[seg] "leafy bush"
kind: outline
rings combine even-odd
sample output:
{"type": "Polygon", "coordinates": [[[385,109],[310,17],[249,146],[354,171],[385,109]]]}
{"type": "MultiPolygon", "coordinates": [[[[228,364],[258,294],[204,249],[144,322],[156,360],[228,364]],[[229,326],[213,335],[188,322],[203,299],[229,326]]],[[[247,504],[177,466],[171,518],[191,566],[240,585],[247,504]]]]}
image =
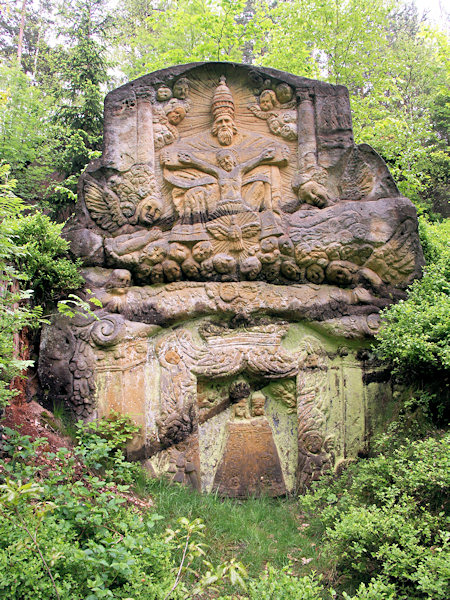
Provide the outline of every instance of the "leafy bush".
{"type": "Polygon", "coordinates": [[[89,423],[79,421],[76,425],[76,438],[79,446],[75,449],[76,454],[81,458],[86,466],[101,472],[104,477],[117,480],[131,485],[140,468],[139,464],[127,462],[123,453],[126,443],[132,439],[139,429],[128,416],[112,411],[110,415],[89,423]]]}
{"type": "Polygon", "coordinates": [[[23,217],[25,205],[14,193],[17,182],[9,177],[10,171],[9,165],[1,165],[0,170],[0,410],[15,393],[9,389],[12,379],[20,375],[25,368],[32,365],[32,361],[21,360],[17,358],[17,346],[13,336],[26,327],[37,327],[42,316],[42,309],[38,303],[54,300],[63,293],[80,287],[83,281],[78,271],[78,264],[71,261],[68,257],[68,243],[60,237],[62,226],[51,222],[49,218],[38,212],[23,217]],[[24,290],[24,283],[31,288],[24,290]]]}
{"type": "Polygon", "coordinates": [[[38,211],[29,215],[14,219],[11,223],[11,228],[16,242],[23,250],[20,255],[14,258],[15,267],[27,278],[34,293],[33,298],[36,304],[53,301],[69,291],[78,289],[84,281],[79,272],[80,261],[73,262],[68,256],[69,243],[61,237],[61,231],[64,225],[52,222],[47,216],[38,211]]]}
{"type": "MultiPolygon", "coordinates": [[[[315,578],[314,574],[298,578],[294,577],[288,573],[286,568],[279,570],[275,569],[269,565],[266,573],[258,580],[249,582],[249,596],[250,600],[271,600],[276,598],[278,600],[291,600],[297,598],[304,600],[318,600],[323,597],[324,588],[320,582],[320,577],[315,578]]],[[[332,597],[331,591],[325,597],[332,597]]]]}
{"type": "MultiPolygon", "coordinates": [[[[127,485],[119,485],[114,481],[107,481],[90,472],[74,453],[64,448],[55,453],[45,452],[46,439],[32,440],[6,427],[3,450],[8,456],[0,468],[0,597],[8,596],[12,600],[50,599],[69,600],[94,600],[102,598],[160,600],[184,600],[195,597],[213,584],[226,582],[245,588],[246,571],[242,564],[233,559],[214,566],[203,558],[206,552],[202,531],[205,527],[201,519],[178,519],[178,528],[156,532],[155,524],[163,518],[151,510],[152,503],[136,497],[127,485]],[[189,574],[197,583],[186,581],[189,574]]],[[[126,418],[114,416],[111,420],[103,419],[95,425],[118,451],[135,429],[126,418]]]]}
{"type": "Polygon", "coordinates": [[[389,456],[384,454],[352,465],[337,482],[319,485],[316,491],[306,496],[300,501],[304,509],[315,514],[321,509],[320,521],[326,529],[324,537],[324,552],[331,557],[339,576],[345,575],[353,584],[360,585],[356,598],[376,598],[377,588],[396,600],[431,599],[436,600],[449,598],[450,592],[450,536],[447,532],[450,508],[446,494],[450,484],[450,432],[440,438],[411,442],[407,440],[389,456]]]}
{"type": "Polygon", "coordinates": [[[9,165],[0,165],[0,412],[15,392],[10,389],[10,381],[32,363],[29,361],[19,360],[16,354],[14,336],[25,327],[36,326],[42,313],[39,308],[31,309],[26,302],[32,293],[28,290],[19,290],[19,282],[24,276],[13,266],[12,257],[22,257],[25,253],[24,249],[17,242],[13,225],[15,219],[19,218],[24,208],[23,201],[14,194],[16,181],[9,179],[9,165]]]}
{"type": "Polygon", "coordinates": [[[383,324],[377,337],[378,341],[377,352],[380,357],[390,362],[395,372],[413,378],[412,374],[435,377],[437,372],[442,376],[450,371],[450,220],[437,224],[431,224],[422,219],[421,224],[421,238],[428,264],[425,268],[423,278],[413,283],[409,290],[408,299],[390,307],[383,312],[383,324]]]}
{"type": "MultiPolygon", "coordinates": [[[[63,600],[95,600],[99,598],[147,598],[151,600],[162,600],[173,584],[176,565],[173,559],[173,549],[161,535],[155,535],[153,528],[160,517],[153,512],[143,511],[133,504],[128,487],[107,482],[87,472],[73,454],[64,448],[55,453],[36,452],[42,440],[33,441],[10,430],[6,430],[7,440],[6,449],[10,455],[0,470],[5,480],[0,489],[0,595],[19,600],[59,598],[63,600]]],[[[184,588],[182,584],[171,597],[182,598],[184,588]]]]}

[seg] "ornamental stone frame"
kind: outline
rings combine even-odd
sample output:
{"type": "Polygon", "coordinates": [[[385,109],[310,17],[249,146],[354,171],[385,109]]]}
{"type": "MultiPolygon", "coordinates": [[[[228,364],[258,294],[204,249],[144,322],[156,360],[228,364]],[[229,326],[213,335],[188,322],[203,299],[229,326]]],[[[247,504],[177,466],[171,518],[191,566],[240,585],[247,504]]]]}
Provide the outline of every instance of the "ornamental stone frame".
{"type": "Polygon", "coordinates": [[[368,448],[373,431],[383,423],[395,395],[389,374],[371,355],[370,342],[378,328],[381,309],[404,296],[404,289],[420,274],[423,261],[414,206],[399,193],[384,162],[368,145],[354,145],[347,89],[272,70],[228,63],[196,63],[166,69],[143,77],[109,93],[105,101],[104,149],[101,159],[92,162],[80,179],[76,215],[64,230],[74,255],[83,259],[86,284],[104,304],[95,318],[83,315],[70,320],[59,317],[43,331],[38,370],[44,394],[67,404],[74,414],[87,420],[118,410],[129,414],[142,428],[127,450],[154,474],[170,473],[174,480],[223,495],[242,497],[261,492],[275,495],[305,490],[324,470],[340,466],[368,448]]]}

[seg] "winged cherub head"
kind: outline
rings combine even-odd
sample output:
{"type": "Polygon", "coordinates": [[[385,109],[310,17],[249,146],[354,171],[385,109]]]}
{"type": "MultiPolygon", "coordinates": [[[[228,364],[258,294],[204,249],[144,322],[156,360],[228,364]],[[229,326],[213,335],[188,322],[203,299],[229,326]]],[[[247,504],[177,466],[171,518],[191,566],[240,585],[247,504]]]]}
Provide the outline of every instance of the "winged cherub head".
{"type": "Polygon", "coordinates": [[[149,195],[142,200],[139,204],[137,208],[137,214],[139,223],[143,225],[152,225],[160,218],[162,210],[162,205],[160,200],[153,195],[149,195]]]}

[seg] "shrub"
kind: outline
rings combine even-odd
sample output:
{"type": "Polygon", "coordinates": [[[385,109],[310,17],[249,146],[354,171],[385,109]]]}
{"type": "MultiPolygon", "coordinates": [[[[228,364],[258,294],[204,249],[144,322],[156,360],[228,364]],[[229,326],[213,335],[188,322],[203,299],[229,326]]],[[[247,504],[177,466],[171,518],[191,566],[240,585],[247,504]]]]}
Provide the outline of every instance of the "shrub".
{"type": "Polygon", "coordinates": [[[320,520],[326,529],[324,537],[324,553],[330,556],[339,576],[345,576],[352,584],[361,585],[355,598],[377,598],[377,590],[383,590],[384,597],[400,600],[432,599],[443,600],[450,596],[450,537],[447,531],[449,507],[447,492],[450,484],[450,432],[441,437],[412,442],[406,441],[389,455],[383,454],[352,465],[338,481],[319,484],[318,489],[300,501],[306,511],[317,513],[321,510],[320,520]]]}
{"type": "Polygon", "coordinates": [[[29,215],[14,219],[11,225],[16,242],[23,250],[22,254],[13,258],[16,268],[27,278],[34,293],[33,299],[36,304],[54,301],[66,293],[80,288],[84,281],[79,272],[80,261],[73,261],[68,257],[69,243],[60,236],[64,224],[53,223],[49,217],[39,212],[35,212],[29,215]]]}
{"type": "MultiPolygon", "coordinates": [[[[22,600],[59,598],[63,600],[95,600],[99,598],[147,598],[151,600],[162,600],[172,586],[176,567],[171,546],[152,530],[160,517],[153,512],[139,510],[132,504],[127,505],[128,487],[107,482],[85,471],[74,455],[66,449],[53,453],[37,452],[43,441],[30,442],[28,436],[21,436],[11,430],[6,430],[7,440],[5,447],[10,456],[0,470],[4,482],[0,487],[0,597],[22,600]]],[[[181,598],[184,589],[181,585],[171,598],[181,598]]]]}
{"type": "MultiPolygon", "coordinates": [[[[292,600],[298,598],[304,600],[320,600],[323,596],[324,588],[320,581],[320,577],[315,578],[314,574],[301,577],[294,577],[288,573],[288,569],[275,569],[269,565],[266,573],[257,580],[249,582],[249,596],[250,600],[292,600]]],[[[325,597],[332,597],[331,591],[325,597]]]]}
{"type": "Polygon", "coordinates": [[[141,468],[139,464],[126,462],[123,451],[127,442],[131,440],[133,436],[139,429],[128,416],[112,411],[109,415],[87,424],[80,420],[76,425],[76,438],[78,442],[78,446],[75,451],[78,456],[82,458],[86,466],[101,472],[104,477],[117,480],[123,483],[131,484],[141,468]]]}
{"type": "Polygon", "coordinates": [[[409,289],[408,298],[382,312],[383,322],[378,337],[377,355],[381,358],[390,362],[396,373],[407,376],[411,379],[415,375],[432,377],[443,376],[450,371],[450,220],[437,224],[431,224],[422,219],[421,224],[421,236],[425,254],[428,264],[425,268],[423,278],[414,282],[409,289]]]}

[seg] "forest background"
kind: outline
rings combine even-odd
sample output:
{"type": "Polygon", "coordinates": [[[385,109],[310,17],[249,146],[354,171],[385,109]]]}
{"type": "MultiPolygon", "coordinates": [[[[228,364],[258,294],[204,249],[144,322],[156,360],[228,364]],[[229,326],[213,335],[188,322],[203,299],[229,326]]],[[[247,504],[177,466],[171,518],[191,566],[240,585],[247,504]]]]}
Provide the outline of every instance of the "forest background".
{"type": "MultiPolygon", "coordinates": [[[[317,519],[318,537],[291,538],[304,529],[278,506],[261,504],[257,520],[249,502],[248,521],[236,522],[239,532],[223,531],[227,511],[242,509],[140,481],[144,494],[159,495],[160,507],[167,496],[167,520],[175,516],[176,495],[180,500],[180,514],[190,516],[170,533],[157,532],[155,513],[137,519],[133,508],[123,507],[124,485],[138,490],[141,474],[124,459],[121,449],[133,429],[125,421],[101,423],[89,430],[78,425],[74,450],[40,458],[40,445],[9,429],[0,442],[0,455],[8,457],[0,467],[0,597],[25,600],[118,598],[160,600],[171,598],[216,598],[203,590],[211,583],[228,582],[233,596],[254,600],[298,598],[309,600],[334,597],[373,600],[447,599],[450,595],[448,508],[443,495],[449,484],[450,438],[447,432],[450,359],[450,301],[449,150],[450,84],[448,19],[433,25],[411,2],[388,0],[129,0],[125,3],[102,0],[0,0],[0,409],[15,397],[19,373],[33,364],[26,352],[18,356],[18,348],[33,349],[33,337],[26,328],[37,330],[59,302],[60,310],[83,302],[72,296],[82,281],[60,232],[74,206],[78,178],[89,161],[101,155],[104,95],[110,90],[140,75],[175,64],[203,60],[221,60],[268,66],[349,87],[356,143],[370,143],[386,161],[402,193],[413,200],[420,216],[420,232],[427,263],[423,278],[412,285],[408,298],[385,312],[377,353],[392,366],[394,377],[412,387],[399,401],[399,410],[373,457],[355,465],[342,480],[326,484],[302,503],[302,518],[317,519]],[[299,572],[267,568],[261,576],[257,572],[269,555],[256,559],[257,546],[262,548],[274,531],[281,541],[284,520],[291,545],[310,544],[311,558],[298,557],[299,572]],[[257,539],[248,555],[255,568],[248,583],[241,585],[245,567],[234,560],[243,554],[233,550],[231,559],[220,564],[203,563],[199,515],[211,521],[213,546],[221,556],[247,531],[257,539]],[[261,524],[271,511],[279,517],[266,532],[261,524]],[[193,566],[191,581],[182,569],[181,555],[193,566]],[[315,544],[330,554],[324,567],[315,544]],[[192,551],[183,554],[183,544],[191,539],[192,551]],[[325,579],[310,574],[309,562],[325,579]],[[255,534],[256,520],[262,537],[255,534]]],[[[289,552],[273,556],[275,566],[287,565],[289,552]]]]}

